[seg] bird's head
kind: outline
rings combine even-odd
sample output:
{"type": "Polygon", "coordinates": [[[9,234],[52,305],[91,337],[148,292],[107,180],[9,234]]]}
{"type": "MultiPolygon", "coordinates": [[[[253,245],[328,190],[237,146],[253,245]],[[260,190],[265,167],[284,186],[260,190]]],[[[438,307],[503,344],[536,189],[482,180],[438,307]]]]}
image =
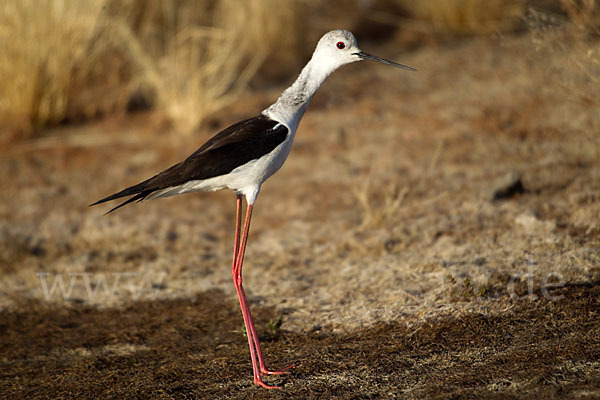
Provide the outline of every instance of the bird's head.
{"type": "Polygon", "coordinates": [[[358,61],[365,60],[370,60],[405,69],[414,71],[415,69],[407,66],[383,59],[379,57],[368,54],[359,49],[356,39],[352,33],[346,30],[334,30],[325,34],[319,41],[314,53],[313,58],[317,57],[320,63],[329,67],[332,71],[344,65],[358,61]]]}

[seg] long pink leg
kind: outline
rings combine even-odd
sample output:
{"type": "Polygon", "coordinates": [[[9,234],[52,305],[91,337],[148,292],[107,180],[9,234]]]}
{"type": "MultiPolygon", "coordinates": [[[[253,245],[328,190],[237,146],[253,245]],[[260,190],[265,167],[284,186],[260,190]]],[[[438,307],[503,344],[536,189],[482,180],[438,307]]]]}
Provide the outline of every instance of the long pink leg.
{"type": "Polygon", "coordinates": [[[242,283],[241,272],[238,268],[238,262],[240,243],[240,234],[242,214],[242,195],[236,195],[236,221],[234,245],[234,250],[232,268],[232,275],[241,308],[249,344],[250,353],[255,377],[256,377],[256,359],[255,350],[253,344],[253,332],[248,329],[249,322],[248,315],[245,311],[247,307],[247,301],[243,290],[242,283]]]}
{"type": "MultiPolygon", "coordinates": [[[[267,369],[266,364],[261,349],[257,333],[255,329],[247,301],[246,301],[244,306],[240,300],[243,314],[245,309],[250,325],[250,330],[246,329],[248,337],[252,337],[258,358],[261,373],[270,375],[281,374],[290,374],[287,370],[295,366],[295,363],[281,370],[272,371],[267,369]]],[[[232,269],[232,274],[236,271],[239,247],[239,237],[241,221],[241,196],[237,196],[236,234],[234,245],[234,259],[232,269]]],[[[237,296],[246,300],[245,293],[240,281],[240,289],[237,296]]],[[[250,220],[249,216],[246,222],[249,225],[245,226],[245,236],[247,241],[250,220]]],[[[235,272],[234,279],[239,275],[241,282],[241,275],[242,261],[239,266],[239,272],[235,272]]],[[[243,260],[244,253],[242,252],[241,256],[243,260]]],[[[246,322],[246,318],[244,315],[244,319],[246,322]]]]}
{"type": "MultiPolygon", "coordinates": [[[[248,204],[241,242],[239,240],[239,226],[241,222],[241,199],[239,196],[237,202],[238,209],[236,227],[236,238],[234,244],[234,250],[238,250],[234,256],[234,262],[232,268],[232,274],[236,290],[240,304],[247,334],[253,368],[254,378],[254,383],[268,389],[279,388],[281,387],[267,385],[262,381],[261,372],[259,369],[255,353],[255,344],[258,353],[262,360],[262,355],[256,332],[248,304],[242,284],[242,273],[241,273],[245,251],[249,230],[250,223],[253,206],[248,204]]],[[[264,369],[264,358],[260,364],[264,369]]]]}
{"type": "MultiPolygon", "coordinates": [[[[288,369],[295,367],[295,363],[289,366],[280,370],[271,371],[267,369],[266,364],[261,349],[257,333],[254,326],[251,316],[251,313],[246,301],[246,309],[250,322],[250,332],[247,331],[247,335],[251,335],[256,349],[261,373],[274,375],[277,374],[289,374],[288,369]]],[[[242,201],[241,196],[237,196],[236,230],[234,249],[234,259],[232,269],[232,273],[237,263],[239,247],[239,239],[241,220],[241,213],[242,201]]],[[[245,300],[245,292],[242,287],[240,292],[245,300]]],[[[242,264],[240,262],[239,271],[240,279],[241,277],[241,268],[242,264]]],[[[249,231],[249,219],[247,220],[249,231]]],[[[246,238],[248,234],[248,231],[246,231],[246,238]]],[[[242,304],[242,310],[244,310],[244,306],[242,304]]]]}

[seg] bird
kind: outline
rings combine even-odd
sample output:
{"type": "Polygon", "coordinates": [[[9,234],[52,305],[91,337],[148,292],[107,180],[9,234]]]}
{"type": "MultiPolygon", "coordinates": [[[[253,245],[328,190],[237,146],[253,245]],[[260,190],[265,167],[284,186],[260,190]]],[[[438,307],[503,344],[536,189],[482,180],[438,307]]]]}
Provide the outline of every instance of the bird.
{"type": "Polygon", "coordinates": [[[106,213],[110,213],[132,202],[166,197],[191,192],[202,191],[233,190],[236,197],[236,216],[232,267],[231,271],[245,326],[253,371],[254,384],[267,389],[281,389],[281,387],[268,385],[263,380],[264,375],[288,374],[293,365],[280,370],[269,370],[266,365],[243,286],[242,269],[253,208],[262,185],[272,175],[279,170],[288,156],[299,124],[315,93],[329,75],[341,66],[363,60],[369,60],[412,71],[416,69],[363,52],[358,46],[355,36],[348,30],[338,29],[326,33],[318,42],[312,56],[292,85],[281,94],[277,101],[256,116],[234,124],[216,134],[182,162],[176,164],[152,177],[93,203],[92,206],[117,199],[132,196],[106,213]],[[246,213],[243,219],[243,197],[246,201],[246,213]]]}

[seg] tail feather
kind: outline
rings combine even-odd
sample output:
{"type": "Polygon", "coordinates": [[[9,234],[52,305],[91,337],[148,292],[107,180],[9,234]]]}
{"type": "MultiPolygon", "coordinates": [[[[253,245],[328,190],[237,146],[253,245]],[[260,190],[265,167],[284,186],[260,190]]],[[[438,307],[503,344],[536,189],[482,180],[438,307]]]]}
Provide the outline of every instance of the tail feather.
{"type": "Polygon", "coordinates": [[[91,204],[89,206],[94,206],[102,203],[121,198],[129,196],[134,196],[129,199],[108,211],[105,215],[110,213],[121,207],[122,207],[134,201],[141,201],[155,190],[150,189],[146,189],[147,184],[149,180],[147,180],[138,184],[125,189],[91,204]]]}
{"type": "Polygon", "coordinates": [[[132,202],[137,200],[139,202],[143,200],[150,193],[149,191],[147,192],[143,192],[139,193],[113,208],[104,214],[106,215],[132,202]]]}
{"type": "Polygon", "coordinates": [[[145,188],[148,181],[145,181],[125,189],[114,194],[104,198],[94,203],[90,204],[90,206],[98,205],[99,204],[120,198],[141,193],[143,192],[145,188]]]}

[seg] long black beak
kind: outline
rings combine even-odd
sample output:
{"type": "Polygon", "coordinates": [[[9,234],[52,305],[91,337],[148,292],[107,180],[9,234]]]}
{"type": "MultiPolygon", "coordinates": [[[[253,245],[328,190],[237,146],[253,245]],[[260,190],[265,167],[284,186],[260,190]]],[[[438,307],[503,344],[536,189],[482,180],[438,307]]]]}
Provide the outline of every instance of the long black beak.
{"type": "Polygon", "coordinates": [[[358,56],[359,58],[369,60],[376,61],[385,64],[400,68],[401,68],[412,71],[417,71],[417,70],[411,67],[401,64],[390,61],[361,51],[362,52],[353,53],[353,54],[358,56]]]}

